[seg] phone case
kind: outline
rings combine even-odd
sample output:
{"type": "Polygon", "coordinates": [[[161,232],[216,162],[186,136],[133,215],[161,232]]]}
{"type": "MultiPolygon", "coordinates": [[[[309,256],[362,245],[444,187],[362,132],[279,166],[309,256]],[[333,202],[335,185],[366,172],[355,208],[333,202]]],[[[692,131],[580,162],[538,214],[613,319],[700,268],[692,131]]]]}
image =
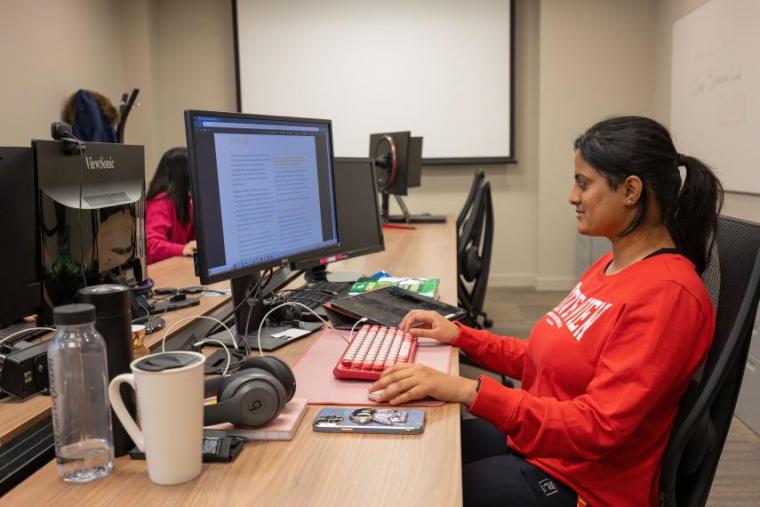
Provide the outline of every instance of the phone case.
{"type": "Polygon", "coordinates": [[[421,434],[424,429],[424,412],[420,410],[377,408],[356,409],[352,408],[325,408],[319,412],[313,423],[313,430],[317,432],[356,433],[391,434],[421,434]],[[395,422],[386,424],[372,420],[362,423],[351,419],[351,414],[360,411],[384,411],[390,411],[395,410],[401,413],[406,413],[406,420],[402,422],[395,422]]]}

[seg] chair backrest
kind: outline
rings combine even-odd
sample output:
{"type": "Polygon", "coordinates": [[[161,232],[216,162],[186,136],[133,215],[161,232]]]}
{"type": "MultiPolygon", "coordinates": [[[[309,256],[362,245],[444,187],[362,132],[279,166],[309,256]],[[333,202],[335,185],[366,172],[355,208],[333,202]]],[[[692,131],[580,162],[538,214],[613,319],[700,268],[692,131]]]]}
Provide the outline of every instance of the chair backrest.
{"type": "Polygon", "coordinates": [[[458,279],[457,286],[458,304],[468,312],[463,323],[475,327],[490,327],[490,322],[483,311],[483,307],[487,288],[492,253],[494,229],[494,217],[490,183],[483,177],[478,178],[477,174],[472,184],[475,188],[471,200],[468,196],[468,209],[463,210],[463,220],[460,228],[458,226],[457,253],[458,279]]]}
{"type": "Polygon", "coordinates": [[[760,296],[760,224],[720,216],[716,239],[717,251],[702,277],[717,305],[715,337],[703,366],[693,380],[683,399],[663,458],[660,485],[660,504],[666,506],[700,506],[705,505],[732,418],[743,376],[755,317],[760,296]]]}
{"type": "Polygon", "coordinates": [[[467,197],[462,209],[459,214],[456,221],[458,240],[461,236],[461,231],[465,220],[468,214],[472,212],[472,204],[480,181],[485,179],[485,171],[482,169],[478,169],[474,174],[472,183],[467,197]]]}

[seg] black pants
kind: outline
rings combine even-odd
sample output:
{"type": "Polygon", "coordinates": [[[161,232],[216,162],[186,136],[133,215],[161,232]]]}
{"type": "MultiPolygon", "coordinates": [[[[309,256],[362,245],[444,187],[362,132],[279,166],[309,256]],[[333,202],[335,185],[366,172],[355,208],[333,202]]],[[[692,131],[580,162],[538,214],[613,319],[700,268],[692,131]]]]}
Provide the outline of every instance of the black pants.
{"type": "Polygon", "coordinates": [[[465,506],[555,507],[576,506],[577,494],[567,486],[526,461],[518,454],[513,452],[507,447],[504,434],[488,423],[479,419],[467,419],[462,422],[462,449],[463,493],[465,506]]]}

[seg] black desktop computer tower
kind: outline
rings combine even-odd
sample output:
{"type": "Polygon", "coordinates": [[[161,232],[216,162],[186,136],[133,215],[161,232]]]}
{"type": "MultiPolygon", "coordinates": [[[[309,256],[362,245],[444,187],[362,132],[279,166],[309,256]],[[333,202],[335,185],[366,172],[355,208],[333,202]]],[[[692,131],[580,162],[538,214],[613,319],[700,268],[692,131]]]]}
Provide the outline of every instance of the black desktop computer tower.
{"type": "Polygon", "coordinates": [[[73,302],[77,292],[82,286],[113,282],[132,286],[146,278],[144,150],[143,146],[106,143],[88,143],[81,153],[60,141],[33,141],[34,163],[36,171],[38,194],[38,221],[42,293],[42,310],[37,321],[50,324],[52,317],[52,309],[56,306],[73,302]]]}
{"type": "Polygon", "coordinates": [[[39,282],[40,255],[37,241],[35,175],[31,148],[8,148],[0,147],[0,204],[3,218],[7,221],[0,229],[0,328],[10,324],[24,317],[37,313],[41,303],[41,288],[39,282]]]}

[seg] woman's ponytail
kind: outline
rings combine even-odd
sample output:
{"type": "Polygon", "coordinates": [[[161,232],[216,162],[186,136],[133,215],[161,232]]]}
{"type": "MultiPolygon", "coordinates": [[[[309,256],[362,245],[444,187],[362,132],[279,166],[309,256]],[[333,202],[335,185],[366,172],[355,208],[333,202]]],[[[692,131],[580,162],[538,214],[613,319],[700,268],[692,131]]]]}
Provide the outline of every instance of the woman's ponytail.
{"type": "Polygon", "coordinates": [[[714,241],[717,228],[717,218],[723,203],[723,188],[715,174],[701,161],[694,157],[678,154],[678,165],[686,167],[685,179],[675,203],[670,209],[666,218],[666,225],[679,251],[693,262],[698,272],[702,273],[708,265],[712,243],[714,241]]]}

